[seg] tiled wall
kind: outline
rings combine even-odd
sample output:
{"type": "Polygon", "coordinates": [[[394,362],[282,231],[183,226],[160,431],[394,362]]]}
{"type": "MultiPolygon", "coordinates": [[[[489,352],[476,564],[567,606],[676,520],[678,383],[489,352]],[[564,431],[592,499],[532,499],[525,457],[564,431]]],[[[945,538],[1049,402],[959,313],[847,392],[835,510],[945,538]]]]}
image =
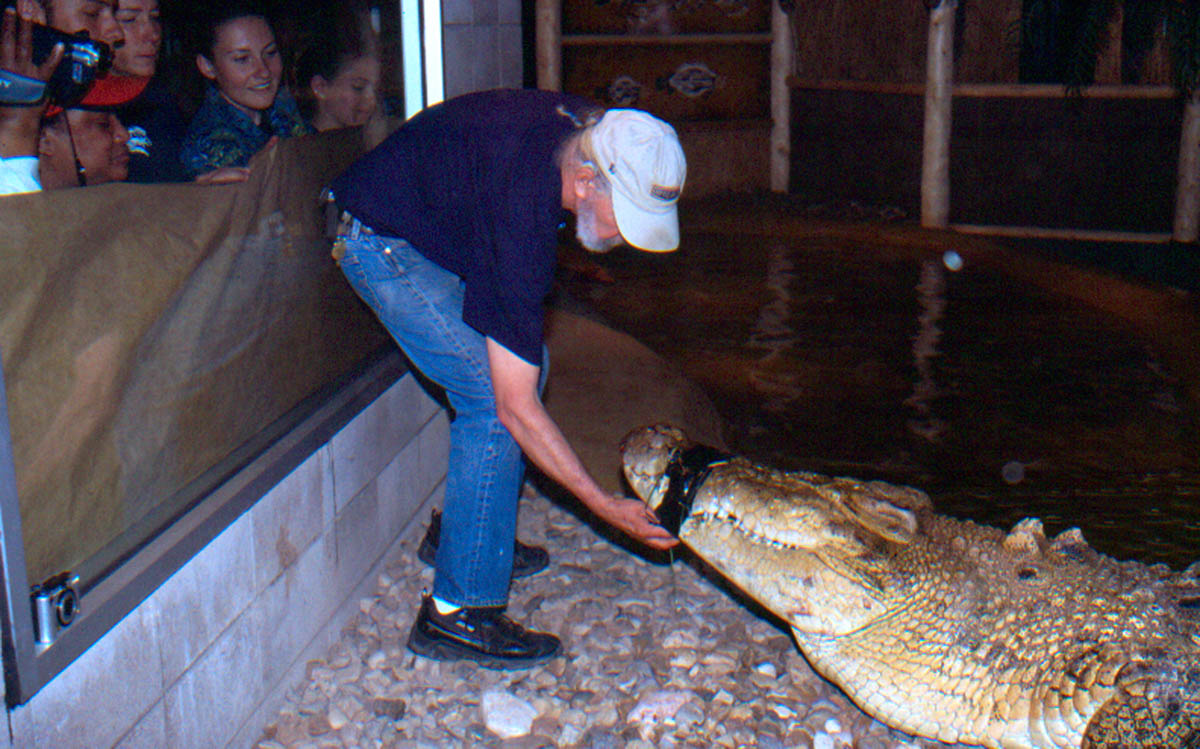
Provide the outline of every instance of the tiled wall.
{"type": "Polygon", "coordinates": [[[520,88],[523,82],[521,8],[521,0],[442,0],[445,73],[445,94],[447,98],[474,91],[499,87],[520,88]]]}
{"type": "Polygon", "coordinates": [[[282,704],[285,688],[301,680],[306,659],[323,655],[358,607],[353,604],[374,585],[374,576],[411,522],[424,520],[427,506],[441,501],[448,447],[448,424],[444,414],[407,373],[192,559],[104,637],[26,703],[9,714],[10,731],[0,736],[0,747],[41,747],[95,749],[108,746],[184,749],[251,745],[282,704]]]}

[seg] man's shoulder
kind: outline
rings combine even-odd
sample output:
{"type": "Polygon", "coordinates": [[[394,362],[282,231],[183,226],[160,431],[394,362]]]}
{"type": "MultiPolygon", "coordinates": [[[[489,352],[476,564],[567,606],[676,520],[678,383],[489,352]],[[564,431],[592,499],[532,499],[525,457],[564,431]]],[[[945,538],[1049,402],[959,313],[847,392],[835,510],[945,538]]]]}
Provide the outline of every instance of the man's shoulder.
{"type": "Polygon", "coordinates": [[[559,120],[564,127],[574,127],[583,124],[589,114],[600,109],[599,105],[585,98],[570,94],[532,89],[493,89],[460,95],[424,112],[414,119],[414,124],[422,123],[433,126],[455,123],[477,124],[487,127],[504,127],[517,126],[525,122],[552,121],[559,120]]]}

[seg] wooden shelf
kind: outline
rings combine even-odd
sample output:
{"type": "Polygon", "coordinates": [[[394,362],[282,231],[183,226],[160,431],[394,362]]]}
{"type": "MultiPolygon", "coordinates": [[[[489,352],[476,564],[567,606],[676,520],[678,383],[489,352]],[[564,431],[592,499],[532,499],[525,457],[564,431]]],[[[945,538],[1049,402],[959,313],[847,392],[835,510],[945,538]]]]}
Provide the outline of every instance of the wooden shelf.
{"type": "Polygon", "coordinates": [[[562,35],[561,40],[562,46],[575,46],[674,45],[701,44],[719,45],[730,44],[771,44],[771,33],[762,33],[707,33],[664,35],[585,34],[562,35]]]}
{"type": "MultiPolygon", "coordinates": [[[[964,98],[1005,98],[1066,99],[1076,95],[1082,98],[1139,100],[1144,99],[1175,99],[1179,95],[1172,86],[1160,85],[1129,85],[1099,84],[1088,86],[1075,93],[1069,93],[1063,84],[971,83],[953,84],[953,96],[964,98]]],[[[798,90],[836,91],[919,96],[924,95],[925,87],[923,83],[903,83],[836,80],[808,80],[789,75],[787,82],[790,88],[798,90]]]]}
{"type": "Polygon", "coordinates": [[[711,119],[677,120],[672,123],[678,132],[705,132],[735,130],[770,130],[773,123],[769,116],[762,117],[751,117],[731,119],[711,119]]]}

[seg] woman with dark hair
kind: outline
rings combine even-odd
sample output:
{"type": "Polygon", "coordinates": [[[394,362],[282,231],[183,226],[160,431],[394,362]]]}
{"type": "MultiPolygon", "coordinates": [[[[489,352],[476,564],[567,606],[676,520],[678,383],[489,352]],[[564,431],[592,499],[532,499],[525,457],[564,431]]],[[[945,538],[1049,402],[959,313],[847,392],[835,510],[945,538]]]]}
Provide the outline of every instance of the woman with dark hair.
{"type": "Polygon", "coordinates": [[[309,46],[301,56],[297,66],[297,83],[307,95],[301,101],[302,110],[314,130],[321,131],[365,125],[376,112],[379,104],[377,90],[380,77],[380,64],[377,54],[363,46],[343,43],[330,39],[321,39],[309,46]]]}
{"type": "Polygon", "coordinates": [[[196,175],[221,167],[242,167],[273,138],[300,135],[310,131],[300,114],[293,98],[282,84],[283,61],[273,30],[266,16],[253,5],[227,5],[201,27],[203,34],[196,56],[198,71],[211,82],[203,103],[190,124],[182,146],[181,158],[185,172],[196,175]]]}

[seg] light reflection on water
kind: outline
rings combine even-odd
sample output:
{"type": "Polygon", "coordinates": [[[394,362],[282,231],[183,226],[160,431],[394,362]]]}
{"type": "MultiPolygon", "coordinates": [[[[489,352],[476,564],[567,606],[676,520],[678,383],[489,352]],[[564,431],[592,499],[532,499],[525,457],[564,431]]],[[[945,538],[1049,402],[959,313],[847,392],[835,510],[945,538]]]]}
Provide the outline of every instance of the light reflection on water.
{"type": "Polygon", "coordinates": [[[914,485],[930,493],[940,511],[1007,528],[1026,515],[1042,517],[1050,534],[1078,524],[1094,546],[1115,556],[1184,567],[1200,555],[1200,432],[1197,407],[1153,345],[1121,320],[1007,272],[1003,263],[974,264],[968,255],[947,266],[943,252],[828,237],[770,238],[724,234],[689,234],[680,253],[653,256],[625,251],[596,259],[616,280],[610,285],[573,273],[561,274],[560,287],[608,322],[642,340],[705,389],[729,425],[730,446],[756,459],[782,467],[914,485]]]}

